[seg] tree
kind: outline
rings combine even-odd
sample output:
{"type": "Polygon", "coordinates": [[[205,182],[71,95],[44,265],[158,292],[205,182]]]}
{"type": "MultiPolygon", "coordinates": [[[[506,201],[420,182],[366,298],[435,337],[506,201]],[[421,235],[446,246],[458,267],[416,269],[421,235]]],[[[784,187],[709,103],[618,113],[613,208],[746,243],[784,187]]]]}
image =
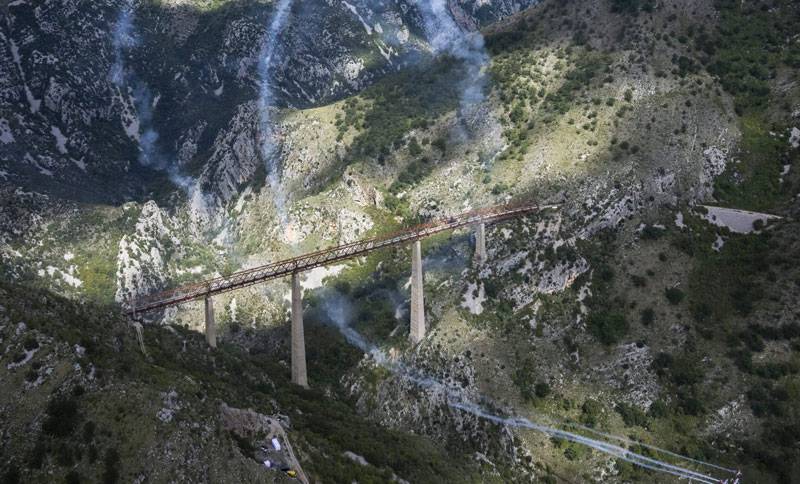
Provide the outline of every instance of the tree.
{"type": "Polygon", "coordinates": [[[605,345],[611,345],[619,342],[625,335],[629,328],[628,324],[625,318],[622,314],[615,312],[608,312],[602,311],[591,314],[588,320],[588,328],[593,335],[605,345]]]}
{"type": "Polygon", "coordinates": [[[671,287],[666,289],[665,290],[665,296],[670,303],[671,304],[676,305],[680,303],[684,298],[684,293],[679,288],[675,287],[671,287]]]}
{"type": "Polygon", "coordinates": [[[611,11],[620,14],[630,14],[637,15],[640,11],[651,12],[654,8],[654,0],[611,0],[611,11]]]}

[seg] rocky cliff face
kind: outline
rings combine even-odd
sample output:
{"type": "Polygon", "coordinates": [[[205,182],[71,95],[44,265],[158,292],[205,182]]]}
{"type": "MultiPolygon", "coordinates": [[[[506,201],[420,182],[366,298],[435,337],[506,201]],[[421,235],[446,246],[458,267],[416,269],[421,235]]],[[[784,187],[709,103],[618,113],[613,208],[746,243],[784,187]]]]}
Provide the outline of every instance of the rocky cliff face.
{"type": "Polygon", "coordinates": [[[166,261],[168,257],[165,246],[173,246],[181,243],[171,234],[169,217],[153,202],[148,202],[143,206],[138,220],[136,224],[136,232],[130,236],[126,235],[120,240],[117,261],[117,289],[115,298],[118,303],[127,303],[142,295],[158,291],[163,286],[167,279],[167,270],[166,261]]]}
{"type": "Polygon", "coordinates": [[[1,155],[8,182],[85,200],[109,198],[108,187],[97,182],[116,178],[122,181],[130,181],[129,172],[133,158],[124,154],[133,148],[121,129],[113,129],[120,116],[119,107],[110,101],[115,97],[106,74],[109,70],[111,53],[109,33],[114,6],[113,2],[98,2],[80,9],[77,2],[60,2],[46,5],[34,5],[27,2],[17,2],[3,6],[2,45],[2,113],[7,132],[1,155]],[[70,186],[80,186],[84,190],[65,190],[70,186]],[[83,35],[72,35],[79,30],[83,35]]]}
{"type": "MultiPolygon", "coordinates": [[[[68,0],[38,6],[24,0],[5,5],[0,40],[2,127],[2,168],[9,182],[83,200],[121,201],[146,197],[142,184],[158,174],[136,163],[139,132],[152,127],[160,136],[159,149],[166,162],[187,175],[203,173],[221,157],[237,157],[243,166],[234,174],[228,161],[226,175],[206,188],[227,201],[234,186],[249,180],[253,165],[259,161],[252,150],[243,161],[241,124],[263,81],[273,86],[277,106],[309,107],[360,91],[388,73],[406,66],[427,51],[420,14],[413,2],[330,1],[304,2],[293,5],[285,30],[279,35],[274,78],[261,80],[258,72],[258,57],[272,10],[272,4],[241,5],[236,3],[117,1],[94,2],[91,6],[68,0]],[[129,12],[129,34],[136,38],[130,46],[113,42],[123,12],[129,12]],[[120,65],[135,81],[116,86],[112,74],[120,65]],[[143,126],[142,96],[149,98],[150,126],[143,126]],[[222,134],[233,129],[238,139],[222,134]]],[[[522,6],[512,2],[488,2],[478,5],[467,2],[464,7],[470,25],[511,13],[522,6]]]]}
{"type": "MultiPolygon", "coordinates": [[[[225,208],[265,172],[257,96],[263,84],[275,92],[275,111],[282,106],[310,107],[359,92],[389,73],[414,64],[430,53],[421,12],[413,2],[304,2],[291,6],[287,23],[277,40],[274,76],[266,80],[259,71],[259,57],[274,4],[183,2],[95,2],[89,7],[68,0],[39,6],[23,1],[4,6],[0,50],[3,68],[0,167],[4,183],[80,202],[121,203],[132,200],[143,202],[154,197],[189,214],[194,233],[224,229],[225,208]]],[[[308,191],[327,179],[318,175],[336,163],[327,151],[331,141],[307,151],[316,125],[294,120],[280,128],[286,183],[308,191]]],[[[468,3],[453,5],[466,29],[513,12],[522,6],[506,2],[468,3]]],[[[127,240],[121,242],[119,267],[131,265],[127,240]]],[[[363,215],[343,215],[338,224],[344,227],[363,215]]],[[[116,289],[128,293],[128,281],[116,289]]],[[[358,221],[361,231],[369,227],[358,221]]]]}

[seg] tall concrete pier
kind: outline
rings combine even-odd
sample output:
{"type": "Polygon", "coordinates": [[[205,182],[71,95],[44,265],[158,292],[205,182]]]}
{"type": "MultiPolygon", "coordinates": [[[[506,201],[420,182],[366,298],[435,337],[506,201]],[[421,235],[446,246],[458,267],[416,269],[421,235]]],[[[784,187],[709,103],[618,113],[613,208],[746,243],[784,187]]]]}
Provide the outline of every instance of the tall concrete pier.
{"type": "Polygon", "coordinates": [[[207,341],[210,347],[215,348],[217,347],[216,334],[216,329],[213,305],[213,301],[211,296],[207,296],[205,299],[205,332],[207,341]]]}
{"type": "Polygon", "coordinates": [[[302,307],[302,289],[300,285],[299,276],[299,272],[293,272],[292,278],[291,339],[291,372],[292,382],[303,387],[308,388],[307,372],[302,307]]]}
{"type": "Polygon", "coordinates": [[[474,260],[475,264],[479,265],[484,263],[487,259],[486,245],[485,230],[485,223],[478,223],[476,229],[476,243],[474,256],[474,260]]]}
{"type": "Polygon", "coordinates": [[[212,296],[291,275],[292,279],[291,312],[291,375],[293,383],[307,388],[308,384],[302,301],[302,290],[299,278],[301,272],[361,257],[376,250],[412,244],[411,304],[409,337],[411,344],[416,345],[425,339],[427,330],[424,301],[424,277],[421,252],[421,240],[435,234],[464,228],[476,230],[475,262],[476,266],[488,260],[485,236],[485,223],[496,223],[538,212],[544,208],[532,203],[522,204],[507,204],[470,211],[443,219],[426,223],[401,231],[361,240],[244,270],[227,276],[185,286],[142,297],[132,302],[127,314],[135,320],[139,314],[177,306],[186,302],[204,299],[205,309],[205,331],[208,345],[214,349],[217,345],[217,338],[212,296]]]}
{"type": "Polygon", "coordinates": [[[421,242],[418,240],[413,243],[412,250],[412,265],[411,288],[411,306],[410,311],[411,315],[410,330],[410,340],[413,344],[417,344],[424,338],[426,331],[426,326],[424,308],[423,279],[423,273],[421,253],[421,242]]]}

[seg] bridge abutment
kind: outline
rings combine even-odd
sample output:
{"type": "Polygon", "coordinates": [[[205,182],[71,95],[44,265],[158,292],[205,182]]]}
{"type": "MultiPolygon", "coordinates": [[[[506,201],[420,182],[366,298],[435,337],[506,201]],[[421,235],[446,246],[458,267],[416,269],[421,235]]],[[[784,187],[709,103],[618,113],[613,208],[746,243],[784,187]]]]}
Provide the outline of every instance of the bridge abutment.
{"type": "Polygon", "coordinates": [[[478,223],[476,229],[476,243],[474,257],[474,264],[480,265],[487,261],[487,256],[486,246],[485,229],[485,223],[478,223]]]}
{"type": "Polygon", "coordinates": [[[302,289],[300,284],[298,271],[292,274],[291,320],[292,324],[291,329],[291,365],[292,382],[303,387],[308,388],[303,319],[302,308],[302,289]]]}
{"type": "Polygon", "coordinates": [[[205,299],[205,331],[207,343],[212,348],[217,348],[216,333],[216,328],[212,297],[208,296],[205,299]]]}
{"type": "Polygon", "coordinates": [[[421,253],[421,242],[418,240],[413,243],[412,250],[412,265],[411,288],[411,303],[410,340],[413,344],[417,344],[424,338],[426,331],[426,326],[424,308],[423,277],[423,273],[421,253]]]}

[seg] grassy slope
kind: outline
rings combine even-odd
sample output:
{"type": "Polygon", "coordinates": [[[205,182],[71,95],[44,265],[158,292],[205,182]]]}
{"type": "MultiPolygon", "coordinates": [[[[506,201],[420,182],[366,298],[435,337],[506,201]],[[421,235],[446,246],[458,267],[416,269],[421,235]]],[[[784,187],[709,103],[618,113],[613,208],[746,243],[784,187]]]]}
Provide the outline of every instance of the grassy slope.
{"type": "MultiPolygon", "coordinates": [[[[485,367],[478,370],[491,375],[484,389],[521,407],[583,421],[595,421],[594,414],[605,415],[593,424],[619,434],[628,434],[696,457],[743,467],[753,481],[788,480],[796,473],[796,438],[788,431],[780,433],[780,446],[770,446],[760,440],[780,429],[796,429],[797,343],[789,302],[793,288],[796,266],[784,252],[795,249],[789,241],[796,228],[792,221],[765,235],[740,236],[723,233],[728,241],[719,253],[710,248],[718,233],[684,208],[689,230],[674,227],[674,209],[653,207],[631,223],[665,224],[668,231],[605,233],[578,249],[596,270],[574,286],[591,279],[589,330],[568,330],[562,340],[530,338],[526,310],[510,314],[501,292],[488,302],[490,316],[475,318],[450,312],[433,316],[435,337],[446,350],[494,348],[485,367]],[[611,392],[602,384],[569,383],[537,397],[535,385],[554,380],[546,358],[563,359],[563,354],[579,349],[582,364],[555,364],[577,381],[592,374],[592,364],[607,363],[621,343],[646,343],[655,358],[652,367],[639,369],[656,375],[660,396],[648,413],[624,403],[624,392],[611,392]],[[737,400],[745,405],[740,430],[713,436],[702,430],[713,421],[716,411],[737,400]],[[473,323],[501,331],[502,337],[489,333],[475,334],[473,323]],[[526,367],[527,355],[549,354],[526,367]],[[510,369],[502,377],[495,374],[501,363],[510,369]],[[600,410],[585,404],[597,399],[600,410]],[[558,352],[546,349],[555,342],[558,352]]],[[[755,32],[786,29],[796,12],[788,2],[776,2],[774,12],[757,3],[743,8],[736,2],[698,3],[690,13],[678,2],[665,2],[660,10],[645,2],[630,2],[613,13],[608,2],[586,8],[585,16],[579,5],[546,2],[489,33],[487,44],[493,56],[496,95],[507,116],[505,135],[511,146],[489,175],[504,182],[499,191],[524,189],[539,151],[546,150],[546,171],[598,180],[606,169],[624,171],[631,162],[647,180],[659,164],[676,156],[680,164],[696,138],[710,141],[731,128],[742,135],[730,157],[737,160],[714,185],[717,201],[728,206],[791,213],[794,177],[778,182],[781,165],[797,159],[784,139],[770,133],[786,133],[791,102],[772,94],[773,79],[795,69],[793,49],[779,33],[766,40],[755,32]],[[652,85],[665,92],[641,101],[626,88],[652,85]],[[575,159],[588,150],[589,164],[576,166],[575,159]],[[749,80],[738,86],[730,82],[735,78],[749,80]],[[760,64],[768,64],[766,74],[759,72],[760,64]],[[672,149],[674,139],[682,149],[672,149]]],[[[585,471],[599,456],[556,443],[542,450],[538,443],[537,463],[557,475],[576,475],[585,471]]],[[[566,326],[575,315],[574,290],[545,298],[539,317],[547,327],[566,326]]],[[[656,477],[617,462],[620,477],[646,482],[656,477]]],[[[458,295],[434,292],[437,305],[458,304],[458,295]]],[[[424,175],[408,184],[413,189],[427,186],[431,175],[424,175]]]]}
{"type": "MultiPolygon", "coordinates": [[[[795,265],[780,253],[792,249],[791,236],[779,235],[777,244],[760,236],[732,237],[719,254],[709,248],[716,234],[698,220],[690,219],[691,234],[672,228],[660,237],[643,241],[631,231],[601,237],[580,251],[594,263],[592,312],[625,317],[627,330],[617,331],[616,318],[595,319],[599,330],[566,334],[577,341],[583,361],[602,361],[610,350],[597,341],[646,342],[661,356],[653,369],[663,387],[662,401],[645,417],[617,405],[620,395],[609,395],[603,385],[564,385],[543,396],[536,396],[535,385],[554,378],[543,365],[527,366],[527,355],[547,354],[559,359],[577,343],[571,340],[530,340],[527,324],[519,322],[524,314],[509,314],[501,293],[490,304],[498,316],[491,321],[474,321],[461,313],[454,316],[455,333],[473,329],[472,323],[505,330],[502,339],[484,332],[481,341],[459,341],[469,348],[492,347],[483,378],[496,380],[501,395],[519,407],[569,418],[591,420],[596,412],[607,416],[595,424],[606,430],[631,434],[692,455],[729,462],[741,457],[752,479],[770,480],[792,474],[793,436],[782,432],[779,447],[772,450],[758,442],[759,429],[795,429],[798,380],[793,369],[798,339],[780,328],[794,316],[785,308],[793,292],[776,301],[743,293],[752,288],[793,287],[795,265]],[[721,444],[696,431],[723,403],[744,393],[758,419],[748,419],[742,454],[726,446],[739,435],[721,444]],[[665,289],[678,281],[684,289],[683,299],[674,305],[666,299],[665,289]],[[501,361],[509,369],[499,377],[486,378],[501,361]],[[686,326],[684,339],[673,341],[672,326],[686,326]],[[733,304],[739,300],[752,306],[746,316],[733,304]],[[586,399],[601,400],[601,412],[585,404],[586,399]],[[653,308],[654,318],[645,324],[641,313],[653,308]],[[779,270],[761,269],[774,258],[779,270]],[[703,365],[710,369],[700,374],[688,370],[703,365]],[[707,323],[701,317],[710,311],[714,321],[707,323]],[[785,315],[778,322],[771,318],[775,312],[785,315]]],[[[785,128],[787,110],[782,101],[758,95],[761,89],[715,83],[710,75],[742,79],[766,56],[778,75],[790,68],[791,56],[758,55],[765,44],[760,36],[738,35],[753,17],[755,29],[791,17],[761,9],[762,1],[737,12],[738,2],[719,4],[725,9],[721,29],[713,29],[715,16],[707,17],[709,2],[699,4],[695,21],[673,1],[657,12],[627,8],[612,15],[607,2],[593,5],[582,22],[575,5],[546,2],[488,36],[497,88],[495,95],[507,114],[506,137],[512,147],[498,162],[495,169],[477,184],[484,191],[527,190],[538,150],[546,146],[551,172],[595,179],[598,173],[673,157],[666,145],[673,137],[688,145],[693,127],[703,118],[681,119],[684,103],[715,105],[702,113],[710,118],[729,114],[743,137],[736,156],[744,161],[717,181],[715,197],[733,207],[786,210],[792,183],[776,184],[784,146],[768,134],[785,128]],[[638,82],[637,70],[644,67],[669,92],[643,105],[627,97],[626,83],[638,82]],[[652,111],[671,114],[654,133],[647,126],[652,111]],[[739,52],[752,53],[732,68],[722,62],[739,52]],[[588,150],[590,163],[576,166],[576,159],[588,150]],[[728,108],[732,97],[741,117],[728,108]],[[540,60],[540,73],[528,68],[540,60]]],[[[375,182],[390,192],[429,186],[439,173],[421,161],[427,156],[438,158],[443,150],[429,145],[439,136],[423,129],[418,137],[423,152],[415,156],[404,133],[429,123],[414,110],[397,112],[388,107],[399,104],[414,106],[426,100],[405,88],[403,79],[389,79],[346,107],[337,121],[346,141],[357,140],[342,161],[372,174],[386,175],[374,166],[386,157],[391,175],[375,182]],[[405,166],[413,167],[408,176],[399,174],[405,166]]],[[[563,444],[532,439],[538,464],[558,475],[578,475],[597,461],[597,456],[563,444]]],[[[547,297],[538,318],[556,328],[574,317],[574,293],[547,297]]],[[[385,337],[392,322],[389,315],[364,312],[362,325],[381,319],[375,338],[385,337]]],[[[654,477],[619,464],[623,476],[646,482],[654,477]]],[[[572,377],[591,374],[591,364],[564,365],[572,377]]],[[[657,212],[645,222],[672,225],[672,212],[657,212]]],[[[392,201],[386,205],[396,214],[409,215],[408,203],[392,201]]],[[[388,270],[398,280],[408,271],[402,267],[388,270]]],[[[383,282],[354,289],[368,294],[383,282]]],[[[371,268],[392,257],[385,255],[367,264],[371,268]]],[[[442,113],[435,104],[429,116],[435,121],[442,113]]],[[[779,233],[792,234],[793,225],[786,225],[779,233]]],[[[621,2],[644,7],[648,2],[621,2]]],[[[771,84],[769,75],[756,84],[771,84]]]]}
{"type": "MultiPolygon", "coordinates": [[[[729,453],[735,444],[711,440],[692,430],[710,420],[712,410],[744,394],[756,418],[746,417],[742,433],[729,436],[746,450],[739,457],[750,478],[758,482],[776,479],[789,483],[797,473],[796,439],[789,430],[779,433],[779,445],[770,445],[766,440],[778,429],[796,429],[798,350],[795,315],[789,315],[797,266],[789,262],[796,247],[791,241],[798,226],[790,221],[763,235],[723,234],[730,239],[719,253],[710,248],[717,235],[707,224],[692,218],[689,231],[674,228],[672,211],[663,210],[648,221],[669,226],[666,238],[656,230],[640,237],[628,230],[599,239],[581,251],[592,255],[594,268],[589,329],[611,345],[641,340],[658,352],[653,367],[662,383],[664,400],[650,416],[632,417],[630,410],[617,406],[625,427],[645,428],[663,444],[702,457],[734,462],[718,452],[729,453]],[[684,344],[677,342],[667,329],[676,323],[688,330],[684,344]],[[677,283],[684,289],[673,291],[671,303],[665,290],[677,283]]],[[[789,176],[782,184],[778,181],[781,165],[796,161],[798,155],[779,134],[787,132],[794,91],[788,100],[772,92],[770,79],[796,67],[794,44],[786,44],[788,19],[797,19],[798,11],[790,2],[775,2],[771,11],[762,2],[743,8],[736,2],[718,2],[720,26],[681,24],[666,36],[656,32],[656,38],[691,45],[686,62],[679,57],[671,74],[679,79],[703,78],[705,70],[722,78],[722,86],[733,99],[741,137],[734,155],[741,160],[718,180],[714,194],[726,206],[792,213],[793,178],[789,176]]],[[[488,41],[502,58],[526,57],[525,42],[537,37],[525,29],[559,8],[550,5],[488,41]]],[[[573,80],[583,80],[586,87],[571,87],[569,76],[559,91],[578,93],[583,100],[596,96],[602,106],[602,88],[592,82],[594,75],[577,65],[573,80]]],[[[519,102],[518,73],[499,72],[511,118],[526,107],[519,102]]],[[[555,96],[541,109],[566,115],[575,99],[555,96]]],[[[536,122],[518,114],[513,134],[524,142],[536,122]]],[[[640,10],[621,21],[634,25],[651,13],[640,10]]],[[[570,29],[573,41],[585,34],[586,26],[570,29]]],[[[694,101],[689,92],[676,91],[680,100],[694,101]]],[[[521,380],[524,388],[536,382],[535,375],[521,380]]],[[[622,427],[609,421],[604,428],[622,431],[622,427]]],[[[591,358],[596,349],[580,348],[591,358]]],[[[680,22],[679,16],[669,17],[673,26],[680,22]]],[[[656,11],[654,17],[664,19],[665,15],[656,11]]],[[[624,35],[617,40],[624,46],[624,35]]]]}
{"type": "MultiPolygon", "coordinates": [[[[346,483],[356,476],[367,482],[387,481],[395,474],[416,482],[439,482],[443,479],[465,482],[476,480],[475,466],[448,455],[425,439],[368,424],[355,415],[348,405],[314,391],[301,391],[288,384],[288,371],[271,356],[250,354],[228,344],[210,354],[200,335],[179,329],[145,328],[145,342],[150,358],[144,358],[139,351],[132,331],[117,315],[102,307],[77,304],[43,291],[4,284],[0,287],[3,355],[2,412],[3,428],[13,432],[14,439],[4,441],[2,449],[4,482],[32,482],[65,478],[70,472],[83,479],[123,482],[142,474],[156,480],[171,478],[233,482],[268,478],[249,457],[247,446],[238,445],[220,426],[218,408],[221,402],[266,413],[284,413],[292,419],[291,437],[307,471],[313,478],[346,483]],[[155,420],[166,391],[177,391],[181,407],[172,423],[163,424],[155,420]],[[19,368],[6,369],[6,365],[17,360],[26,347],[39,346],[32,359],[19,368]],[[365,457],[371,466],[362,468],[341,454],[348,450],[365,457]],[[85,357],[75,357],[75,344],[87,348],[85,357]],[[27,325],[26,331],[17,331],[19,321],[27,325]],[[28,384],[42,377],[37,387],[28,384]],[[163,458],[165,451],[176,460],[163,458]],[[80,372],[72,366],[79,362],[80,372]]],[[[329,369],[357,362],[357,353],[327,358],[312,354],[311,372],[337,379],[329,369]]],[[[316,348],[347,348],[334,334],[317,335],[312,328],[309,335],[316,348]]]]}

